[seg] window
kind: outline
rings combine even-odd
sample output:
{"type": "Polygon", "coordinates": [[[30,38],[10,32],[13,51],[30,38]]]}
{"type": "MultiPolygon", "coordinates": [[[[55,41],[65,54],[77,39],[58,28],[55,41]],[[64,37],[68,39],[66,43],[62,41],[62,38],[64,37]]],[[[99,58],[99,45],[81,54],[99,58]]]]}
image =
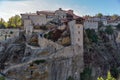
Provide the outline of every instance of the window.
{"type": "Polygon", "coordinates": [[[78,34],[80,34],[80,31],[78,31],[78,34]]]}
{"type": "Polygon", "coordinates": [[[78,40],[79,41],[80,41],[79,37],[78,40]]]}

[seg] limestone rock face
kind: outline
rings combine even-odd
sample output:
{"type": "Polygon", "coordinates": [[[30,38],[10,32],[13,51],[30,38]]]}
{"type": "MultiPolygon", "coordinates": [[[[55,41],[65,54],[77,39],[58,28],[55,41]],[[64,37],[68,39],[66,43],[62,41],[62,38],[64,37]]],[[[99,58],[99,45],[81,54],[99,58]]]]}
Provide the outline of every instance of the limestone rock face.
{"type": "MultiPolygon", "coordinates": [[[[79,80],[80,78],[80,74],[83,70],[84,66],[83,59],[83,49],[79,46],[78,45],[65,47],[61,46],[60,47],[56,44],[50,41],[50,45],[49,45],[43,49],[42,49],[38,47],[37,48],[24,43],[14,44],[10,44],[7,48],[4,54],[3,53],[3,57],[0,58],[2,60],[0,60],[2,64],[1,66],[4,66],[4,68],[1,68],[2,73],[9,79],[7,80],[14,80],[12,79],[19,80],[64,80],[68,79],[68,77],[72,76],[75,80],[79,80]]],[[[48,42],[49,44],[49,41],[48,42]]]]}
{"type": "Polygon", "coordinates": [[[71,76],[76,80],[80,80],[80,73],[81,73],[83,68],[82,67],[81,65],[84,65],[80,63],[81,59],[80,61],[80,56],[75,56],[71,58],[67,58],[61,59],[63,58],[53,61],[51,65],[51,79],[49,80],[64,80],[69,79],[67,78],[71,76]]]}
{"type": "Polygon", "coordinates": [[[68,79],[69,76],[72,76],[75,80],[79,80],[80,78],[80,73],[82,72],[82,68],[80,62],[79,64],[80,59],[80,56],[76,56],[76,57],[64,59],[65,58],[62,58],[55,60],[54,59],[50,61],[46,61],[45,63],[41,63],[38,65],[35,63],[25,64],[27,65],[17,67],[16,65],[16,67],[12,69],[12,68],[8,71],[6,73],[8,77],[19,80],[64,80],[68,79]],[[32,66],[29,64],[33,64],[32,66]]]}

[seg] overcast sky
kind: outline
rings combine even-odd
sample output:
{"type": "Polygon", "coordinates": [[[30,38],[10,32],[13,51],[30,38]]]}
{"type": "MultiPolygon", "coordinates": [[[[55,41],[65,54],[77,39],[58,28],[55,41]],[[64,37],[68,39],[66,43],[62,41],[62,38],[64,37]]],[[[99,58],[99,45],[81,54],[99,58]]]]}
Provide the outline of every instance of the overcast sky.
{"type": "Polygon", "coordinates": [[[98,13],[101,13],[109,15],[112,14],[119,14],[120,16],[120,0],[0,0],[0,19],[1,17],[3,18],[7,21],[10,17],[15,15],[16,14],[27,13],[32,12],[30,13],[35,12],[39,10],[52,10],[52,11],[57,9],[61,7],[62,8],[67,10],[68,9],[73,9],[76,14],[80,16],[87,15],[94,15],[98,13]]]}

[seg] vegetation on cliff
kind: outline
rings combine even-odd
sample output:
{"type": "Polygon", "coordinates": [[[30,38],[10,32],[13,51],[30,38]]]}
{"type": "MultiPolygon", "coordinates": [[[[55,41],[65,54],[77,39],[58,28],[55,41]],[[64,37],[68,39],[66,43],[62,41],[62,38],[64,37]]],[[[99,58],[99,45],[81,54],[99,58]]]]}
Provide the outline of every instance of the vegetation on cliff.
{"type": "Polygon", "coordinates": [[[16,16],[13,16],[10,18],[9,19],[7,22],[2,18],[0,20],[0,28],[20,28],[22,24],[22,21],[20,16],[18,15],[14,15],[16,16]]]}
{"type": "Polygon", "coordinates": [[[109,70],[107,76],[105,79],[102,77],[98,77],[98,79],[96,80],[117,80],[113,77],[112,76],[110,72],[109,70]]]}

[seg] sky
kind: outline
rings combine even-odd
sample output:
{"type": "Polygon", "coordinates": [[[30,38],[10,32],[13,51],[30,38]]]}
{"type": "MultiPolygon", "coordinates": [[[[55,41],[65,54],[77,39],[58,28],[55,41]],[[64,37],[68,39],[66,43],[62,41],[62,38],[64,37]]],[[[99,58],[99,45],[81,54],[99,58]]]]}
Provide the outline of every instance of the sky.
{"type": "Polygon", "coordinates": [[[98,13],[101,13],[107,15],[117,14],[120,15],[120,0],[0,0],[0,18],[2,18],[6,20],[6,21],[12,16],[16,15],[16,14],[20,15],[22,13],[35,13],[36,11],[47,10],[52,11],[56,10],[60,8],[67,10],[69,9],[73,9],[75,13],[76,14],[80,16],[89,15],[94,15],[98,13]]]}

